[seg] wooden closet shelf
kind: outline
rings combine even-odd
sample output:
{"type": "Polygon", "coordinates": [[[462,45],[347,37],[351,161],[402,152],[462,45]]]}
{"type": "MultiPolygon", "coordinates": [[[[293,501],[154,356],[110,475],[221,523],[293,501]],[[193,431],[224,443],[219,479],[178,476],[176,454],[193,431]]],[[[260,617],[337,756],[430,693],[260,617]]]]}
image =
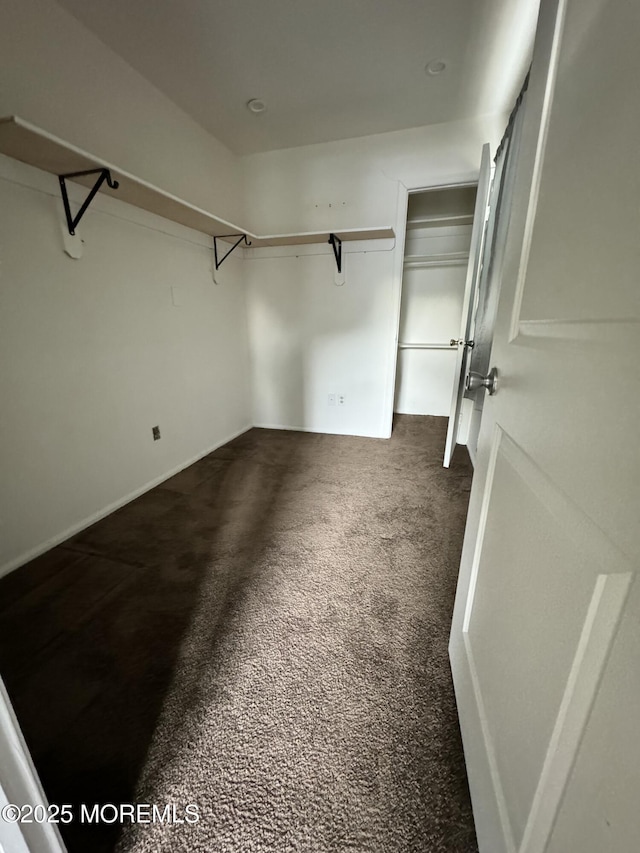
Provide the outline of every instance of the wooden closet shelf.
{"type": "Polygon", "coordinates": [[[455,225],[469,225],[473,223],[473,213],[467,214],[436,215],[411,219],[407,221],[407,230],[429,227],[439,227],[455,225]]]}
{"type": "MultiPolygon", "coordinates": [[[[253,247],[281,246],[328,242],[330,232],[310,232],[270,235],[257,235],[238,225],[216,216],[106,162],[16,116],[0,118],[0,153],[58,176],[93,169],[109,169],[119,184],[118,189],[112,189],[105,183],[100,192],[208,235],[223,238],[246,234],[253,247]]],[[[396,234],[391,226],[374,228],[337,230],[333,232],[340,240],[347,241],[393,238],[396,234]]],[[[76,177],[73,181],[91,187],[95,182],[95,178],[76,177]]]]}
{"type": "Polygon", "coordinates": [[[435,267],[440,267],[466,264],[468,262],[469,252],[455,252],[453,253],[422,255],[406,255],[404,259],[404,265],[405,269],[435,267]]]}

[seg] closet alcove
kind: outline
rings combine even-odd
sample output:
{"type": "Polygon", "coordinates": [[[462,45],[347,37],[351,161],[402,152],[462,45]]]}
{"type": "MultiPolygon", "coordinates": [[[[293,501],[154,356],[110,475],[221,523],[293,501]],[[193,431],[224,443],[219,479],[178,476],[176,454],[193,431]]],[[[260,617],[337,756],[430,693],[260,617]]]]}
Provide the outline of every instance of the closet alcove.
{"type": "Polygon", "coordinates": [[[409,195],[403,273],[394,413],[448,417],[456,378],[455,374],[457,343],[461,320],[477,187],[475,183],[414,192],[409,195]]]}

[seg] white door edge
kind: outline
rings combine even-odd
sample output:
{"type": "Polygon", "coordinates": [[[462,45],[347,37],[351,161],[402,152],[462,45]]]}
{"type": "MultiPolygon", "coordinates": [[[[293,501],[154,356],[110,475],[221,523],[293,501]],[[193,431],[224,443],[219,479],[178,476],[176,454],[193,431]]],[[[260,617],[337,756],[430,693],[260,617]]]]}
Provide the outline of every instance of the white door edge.
{"type": "MultiPolygon", "coordinates": [[[[472,316],[478,282],[482,266],[482,257],[485,239],[487,214],[493,170],[489,143],[485,143],[482,150],[469,256],[459,336],[461,341],[467,341],[473,322],[472,316]]],[[[457,441],[458,427],[463,398],[465,377],[468,361],[468,348],[464,343],[458,345],[450,411],[444,455],[443,466],[449,467],[457,441]]]]}
{"type": "MultiPolygon", "coordinates": [[[[3,805],[10,803],[20,807],[28,805],[34,806],[42,806],[46,812],[48,803],[4,684],[0,678],[0,796],[7,801],[3,805]]],[[[6,853],[66,853],[66,849],[56,824],[47,822],[17,823],[6,821],[0,811],[0,850],[6,853]]]]}

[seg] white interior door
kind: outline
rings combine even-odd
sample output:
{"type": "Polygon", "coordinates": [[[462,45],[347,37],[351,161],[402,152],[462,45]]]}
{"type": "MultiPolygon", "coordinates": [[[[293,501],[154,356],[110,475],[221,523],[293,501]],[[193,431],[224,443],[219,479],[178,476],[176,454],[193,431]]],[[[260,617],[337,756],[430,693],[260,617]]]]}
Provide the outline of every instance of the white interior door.
{"type": "Polygon", "coordinates": [[[491,185],[492,167],[489,144],[484,144],[482,151],[469,255],[462,311],[458,347],[456,355],[455,378],[451,401],[443,465],[449,468],[456,443],[468,364],[468,348],[465,343],[470,340],[470,335],[473,319],[473,310],[482,264],[482,257],[486,224],[487,208],[491,185]]]}
{"type": "Polygon", "coordinates": [[[502,285],[491,363],[499,372],[498,392],[485,402],[451,638],[450,651],[478,837],[481,853],[629,853],[640,845],[640,586],[640,467],[637,438],[640,415],[639,347],[640,299],[640,110],[629,100],[630,82],[640,80],[640,5],[617,0],[542,0],[504,261],[502,285]]]}
{"type": "MultiPolygon", "coordinates": [[[[20,729],[4,684],[0,679],[0,853],[66,853],[66,848],[62,840],[56,820],[61,820],[60,809],[51,812],[39,779],[20,729]],[[52,823],[45,819],[50,815],[52,823]]],[[[65,813],[61,817],[66,821],[69,815],[65,813]]]]}

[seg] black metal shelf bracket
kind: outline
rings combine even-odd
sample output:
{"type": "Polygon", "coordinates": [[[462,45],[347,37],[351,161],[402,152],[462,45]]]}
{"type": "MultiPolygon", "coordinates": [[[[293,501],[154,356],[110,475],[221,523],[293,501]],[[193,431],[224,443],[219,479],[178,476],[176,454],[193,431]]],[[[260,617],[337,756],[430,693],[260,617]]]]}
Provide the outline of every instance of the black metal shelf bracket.
{"type": "Polygon", "coordinates": [[[332,245],[333,250],[336,262],[338,273],[342,273],[342,240],[335,235],[334,233],[330,233],[328,243],[332,245]]]}
{"type": "Polygon", "coordinates": [[[247,240],[246,234],[238,235],[227,235],[219,237],[213,236],[214,244],[215,269],[217,271],[224,261],[243,241],[246,246],[251,246],[251,241],[247,240]],[[220,258],[218,257],[217,240],[220,239],[226,239],[229,237],[235,237],[238,236],[239,238],[227,252],[220,258]]]}
{"type": "Polygon", "coordinates": [[[105,168],[99,168],[61,175],[59,175],[59,180],[68,228],[70,236],[75,236],[75,230],[89,206],[105,180],[110,188],[115,189],[119,188],[119,183],[111,177],[110,169],[105,168]],[[66,180],[93,174],[100,175],[75,217],[72,217],[66,185],[66,180]]]}

